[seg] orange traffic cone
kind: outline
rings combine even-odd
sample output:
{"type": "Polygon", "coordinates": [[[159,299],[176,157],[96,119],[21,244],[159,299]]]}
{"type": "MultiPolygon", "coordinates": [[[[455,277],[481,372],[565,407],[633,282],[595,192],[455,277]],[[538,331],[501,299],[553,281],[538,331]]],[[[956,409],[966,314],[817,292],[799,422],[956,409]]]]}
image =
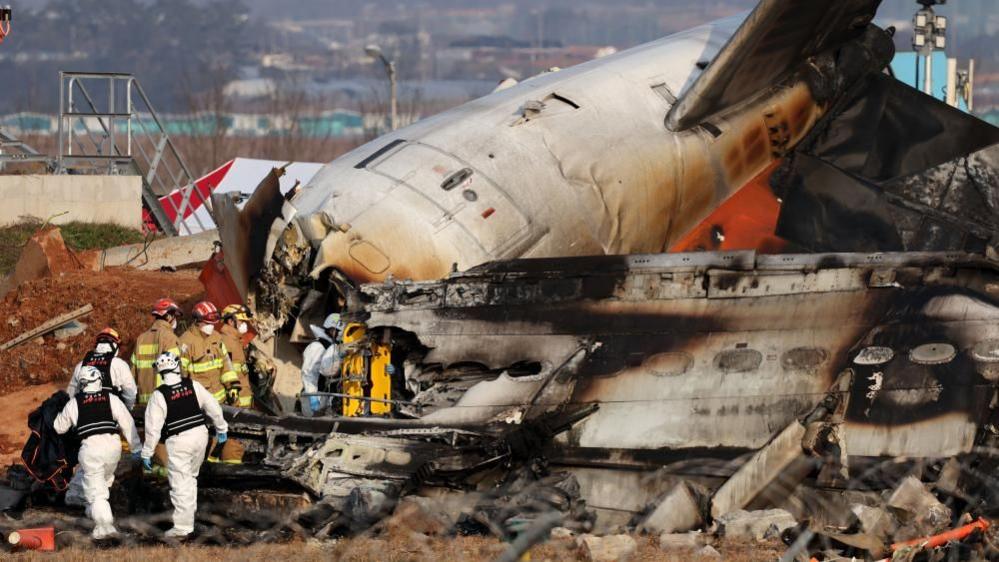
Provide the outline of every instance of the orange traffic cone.
{"type": "Polygon", "coordinates": [[[47,528],[25,529],[11,532],[8,537],[8,541],[10,545],[28,550],[51,551],[55,551],[55,532],[53,527],[47,528]]]}

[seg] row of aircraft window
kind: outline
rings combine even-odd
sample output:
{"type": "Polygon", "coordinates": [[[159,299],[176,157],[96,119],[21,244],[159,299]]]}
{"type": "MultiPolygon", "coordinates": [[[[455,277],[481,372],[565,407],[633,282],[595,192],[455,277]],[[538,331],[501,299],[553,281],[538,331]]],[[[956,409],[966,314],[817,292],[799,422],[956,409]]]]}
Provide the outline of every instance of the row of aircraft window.
{"type": "MultiPolygon", "coordinates": [[[[755,371],[763,364],[764,353],[744,346],[721,351],[714,357],[713,367],[724,373],[746,373],[755,371]]],[[[780,358],[780,364],[785,371],[809,372],[821,366],[829,357],[828,351],[818,347],[798,347],[785,351],[780,358]]],[[[954,345],[944,342],[934,342],[920,345],[908,350],[907,357],[910,362],[923,365],[939,365],[948,363],[954,359],[958,352],[954,345]]],[[[676,376],[686,372],[693,366],[693,359],[689,354],[681,352],[667,352],[654,355],[643,362],[643,366],[662,376],[676,376]]],[[[896,357],[896,351],[886,346],[869,346],[861,350],[853,359],[854,364],[862,366],[874,366],[888,363],[896,357]]],[[[999,364],[999,339],[988,339],[980,342],[970,349],[969,354],[976,362],[999,364]]]]}

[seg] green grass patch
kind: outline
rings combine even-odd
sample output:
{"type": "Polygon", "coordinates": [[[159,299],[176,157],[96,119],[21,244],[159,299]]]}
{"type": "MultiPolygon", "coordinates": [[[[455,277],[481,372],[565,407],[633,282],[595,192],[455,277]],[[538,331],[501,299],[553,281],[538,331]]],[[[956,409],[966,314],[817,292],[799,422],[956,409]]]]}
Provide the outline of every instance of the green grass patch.
{"type": "MultiPolygon", "coordinates": [[[[67,247],[73,250],[82,250],[103,249],[123,245],[143,242],[144,236],[142,232],[114,224],[94,223],[76,221],[58,226],[67,247]]],[[[0,274],[10,273],[14,268],[24,245],[32,235],[45,225],[42,220],[29,219],[11,226],[0,228],[0,274]]]]}

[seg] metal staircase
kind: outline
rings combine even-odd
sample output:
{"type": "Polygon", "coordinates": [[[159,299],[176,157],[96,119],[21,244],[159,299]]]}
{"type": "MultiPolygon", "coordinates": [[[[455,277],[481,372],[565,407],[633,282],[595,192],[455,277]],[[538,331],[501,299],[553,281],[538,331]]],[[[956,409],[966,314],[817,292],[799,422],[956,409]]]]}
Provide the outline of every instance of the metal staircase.
{"type": "MultiPolygon", "coordinates": [[[[56,159],[56,173],[106,173],[112,175],[139,175],[142,179],[143,204],[161,231],[169,235],[190,234],[184,221],[185,213],[193,205],[202,204],[211,212],[210,201],[196,189],[194,178],[163,126],[137,79],[132,74],[60,72],[60,107],[58,125],[58,155],[56,159]]],[[[212,224],[204,225],[196,213],[190,216],[202,230],[214,228],[212,224]]]]}

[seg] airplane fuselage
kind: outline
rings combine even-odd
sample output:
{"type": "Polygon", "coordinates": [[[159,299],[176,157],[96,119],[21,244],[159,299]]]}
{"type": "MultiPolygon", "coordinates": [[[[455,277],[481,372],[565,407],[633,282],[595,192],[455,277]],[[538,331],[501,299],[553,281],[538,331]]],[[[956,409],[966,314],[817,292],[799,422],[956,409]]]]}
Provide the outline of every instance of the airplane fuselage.
{"type": "Polygon", "coordinates": [[[670,132],[663,120],[675,98],[696,78],[741,23],[741,18],[729,18],[572,68],[544,74],[374,140],[326,165],[291,202],[306,237],[321,248],[312,265],[315,274],[333,266],[358,283],[394,278],[432,279],[491,260],[532,257],[661,252],[706,216],[716,206],[800,140],[824,112],[803,82],[794,81],[775,87],[710,119],[705,125],[687,131],[670,132]]]}

